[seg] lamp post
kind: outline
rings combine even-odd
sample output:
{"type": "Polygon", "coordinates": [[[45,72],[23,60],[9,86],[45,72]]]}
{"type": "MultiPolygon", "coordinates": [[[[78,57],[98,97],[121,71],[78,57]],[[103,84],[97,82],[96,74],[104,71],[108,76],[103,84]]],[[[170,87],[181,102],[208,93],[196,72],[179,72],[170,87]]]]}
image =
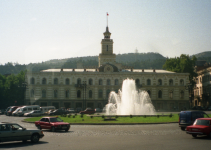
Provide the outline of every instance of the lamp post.
{"type": "Polygon", "coordinates": [[[83,89],[83,106],[85,110],[86,108],[86,90],[87,86],[86,81],[83,81],[82,85],[80,82],[76,84],[75,83],[75,87],[83,89]]]}
{"type": "Polygon", "coordinates": [[[192,107],[192,95],[190,93],[192,88],[192,84],[190,83],[188,83],[185,87],[186,91],[187,89],[189,93],[189,96],[190,108],[192,107]]]}
{"type": "Polygon", "coordinates": [[[26,88],[28,87],[27,82],[22,82],[21,85],[17,86],[22,89],[23,95],[23,104],[25,104],[25,98],[26,88]]]}

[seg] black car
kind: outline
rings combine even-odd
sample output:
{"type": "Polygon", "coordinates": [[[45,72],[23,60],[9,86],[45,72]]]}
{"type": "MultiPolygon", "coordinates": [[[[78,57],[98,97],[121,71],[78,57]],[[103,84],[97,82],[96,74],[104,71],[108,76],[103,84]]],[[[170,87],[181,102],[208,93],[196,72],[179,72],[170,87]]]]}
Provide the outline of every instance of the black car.
{"type": "Polygon", "coordinates": [[[76,112],[74,108],[69,108],[68,110],[67,108],[67,113],[75,113],[76,112]]]}
{"type": "Polygon", "coordinates": [[[54,111],[49,113],[49,115],[58,115],[67,114],[67,111],[64,109],[58,109],[54,110],[54,111]]]}

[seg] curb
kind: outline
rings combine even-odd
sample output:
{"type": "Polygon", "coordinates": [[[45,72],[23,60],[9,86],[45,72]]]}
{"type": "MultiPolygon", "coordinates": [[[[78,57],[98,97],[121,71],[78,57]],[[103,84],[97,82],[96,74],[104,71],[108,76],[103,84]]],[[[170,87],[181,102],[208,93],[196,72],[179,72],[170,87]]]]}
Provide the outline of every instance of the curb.
{"type": "MultiPolygon", "coordinates": [[[[177,122],[162,122],[158,123],[69,123],[72,125],[147,125],[162,124],[166,124],[179,123],[177,122]]],[[[29,123],[33,123],[35,122],[30,122],[22,120],[22,122],[29,123]]]]}

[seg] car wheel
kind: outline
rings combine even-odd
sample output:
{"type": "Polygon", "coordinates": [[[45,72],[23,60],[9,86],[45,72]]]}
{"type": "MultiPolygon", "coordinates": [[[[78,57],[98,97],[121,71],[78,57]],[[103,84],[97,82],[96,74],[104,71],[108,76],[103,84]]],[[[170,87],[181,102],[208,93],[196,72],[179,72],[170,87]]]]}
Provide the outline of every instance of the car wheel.
{"type": "Polygon", "coordinates": [[[64,130],[66,131],[64,132],[68,132],[69,128],[64,130]]]}
{"type": "Polygon", "coordinates": [[[40,131],[41,129],[40,125],[39,124],[37,127],[40,131]]]}
{"type": "Polygon", "coordinates": [[[197,136],[197,134],[192,134],[192,135],[195,139],[197,136]]]}
{"type": "Polygon", "coordinates": [[[54,132],[55,132],[55,127],[51,127],[51,131],[54,132]]]}
{"type": "Polygon", "coordinates": [[[23,143],[26,143],[28,141],[26,140],[22,140],[23,143]]]}
{"type": "Polygon", "coordinates": [[[181,127],[181,130],[185,131],[186,127],[181,127]]]}
{"type": "Polygon", "coordinates": [[[33,134],[31,137],[31,142],[33,143],[37,143],[39,140],[39,135],[37,134],[33,134]]]}

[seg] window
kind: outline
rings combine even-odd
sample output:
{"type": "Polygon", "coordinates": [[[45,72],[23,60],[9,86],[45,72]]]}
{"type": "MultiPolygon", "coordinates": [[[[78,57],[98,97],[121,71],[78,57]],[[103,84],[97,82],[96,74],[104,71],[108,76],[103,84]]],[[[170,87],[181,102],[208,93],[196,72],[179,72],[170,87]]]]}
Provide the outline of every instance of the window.
{"type": "Polygon", "coordinates": [[[103,98],[103,91],[100,89],[98,93],[98,97],[101,98],[103,98]]]}
{"type": "Polygon", "coordinates": [[[184,84],[184,80],[182,78],[180,81],[180,85],[183,86],[184,84]]]}
{"type": "Polygon", "coordinates": [[[30,84],[35,84],[35,80],[36,79],[32,78],[31,77],[30,84]]]}
{"type": "Polygon", "coordinates": [[[171,78],[169,81],[169,85],[173,85],[173,80],[171,78]]]}
{"type": "Polygon", "coordinates": [[[107,79],[107,85],[108,85],[112,84],[110,83],[110,79],[107,79]]]}
{"type": "Polygon", "coordinates": [[[158,92],[158,98],[162,98],[162,91],[160,89],[158,92]]]}
{"type": "Polygon", "coordinates": [[[173,98],[173,91],[170,91],[169,94],[169,98],[173,98]]]}
{"type": "Polygon", "coordinates": [[[162,80],[160,78],[158,81],[158,85],[162,85],[162,80]]]}
{"type": "Polygon", "coordinates": [[[81,91],[79,89],[77,92],[77,98],[81,98],[81,91]]]}
{"type": "Polygon", "coordinates": [[[116,93],[118,94],[118,89],[116,89],[115,92],[116,93]]]}
{"type": "Polygon", "coordinates": [[[149,79],[147,79],[147,85],[151,85],[151,80],[149,79]]]}
{"type": "Polygon", "coordinates": [[[58,96],[58,91],[56,90],[54,90],[54,98],[57,98],[58,96]]]}
{"type": "Polygon", "coordinates": [[[136,85],[139,85],[140,84],[140,80],[138,79],[135,80],[136,85]]]}
{"type": "Polygon", "coordinates": [[[70,81],[68,78],[65,80],[65,84],[68,85],[69,85],[70,81]]]}
{"type": "Polygon", "coordinates": [[[91,79],[89,79],[89,85],[93,85],[93,80],[91,79]]]}
{"type": "Polygon", "coordinates": [[[180,93],[180,98],[184,98],[184,92],[183,89],[180,93]]]}
{"type": "Polygon", "coordinates": [[[108,44],[107,46],[107,52],[108,50],[108,44]]]}
{"type": "Polygon", "coordinates": [[[115,85],[118,85],[119,84],[118,79],[115,79],[115,85]]]}
{"type": "Polygon", "coordinates": [[[69,90],[66,90],[65,93],[65,97],[68,98],[69,98],[69,90]]]}
{"type": "Polygon", "coordinates": [[[108,98],[110,93],[110,89],[109,88],[106,92],[106,97],[108,98]]]}
{"type": "Polygon", "coordinates": [[[57,85],[58,83],[58,78],[54,78],[54,84],[57,85]]]}
{"type": "Polygon", "coordinates": [[[42,98],[46,98],[46,90],[42,90],[42,98]]]}
{"type": "Polygon", "coordinates": [[[31,98],[34,98],[34,90],[32,88],[31,93],[31,98]]]}
{"type": "Polygon", "coordinates": [[[151,96],[151,91],[149,89],[147,92],[149,96],[150,98],[151,96]]]}
{"type": "Polygon", "coordinates": [[[89,98],[92,98],[92,90],[89,90],[89,98]]]}
{"type": "Polygon", "coordinates": [[[99,79],[99,85],[103,85],[103,83],[102,79],[99,79]]]}
{"type": "Polygon", "coordinates": [[[33,108],[28,108],[28,111],[31,111],[32,109],[33,108]]]}
{"type": "Polygon", "coordinates": [[[78,77],[77,82],[78,85],[81,84],[81,79],[79,78],[78,77]]]}
{"type": "Polygon", "coordinates": [[[43,78],[42,80],[42,84],[46,84],[47,80],[46,82],[46,78],[43,78]]]}

